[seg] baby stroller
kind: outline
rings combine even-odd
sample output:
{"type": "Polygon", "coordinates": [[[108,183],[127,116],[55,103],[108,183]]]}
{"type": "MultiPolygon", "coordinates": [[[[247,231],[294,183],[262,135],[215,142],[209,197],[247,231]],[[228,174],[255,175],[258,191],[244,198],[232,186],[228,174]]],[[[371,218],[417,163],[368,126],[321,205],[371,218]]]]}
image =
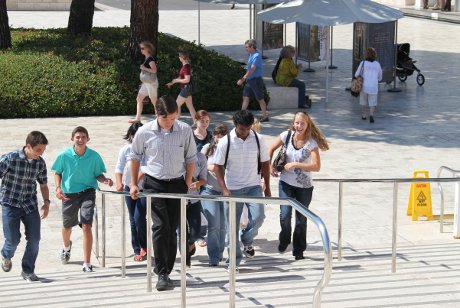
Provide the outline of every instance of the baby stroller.
{"type": "Polygon", "coordinates": [[[417,75],[416,80],[419,86],[423,85],[425,81],[424,75],[420,73],[420,71],[415,65],[416,61],[409,56],[410,52],[410,43],[404,43],[402,44],[398,44],[397,47],[398,48],[397,57],[396,75],[401,82],[405,82],[408,76],[411,76],[415,70],[418,74],[417,75]]]}

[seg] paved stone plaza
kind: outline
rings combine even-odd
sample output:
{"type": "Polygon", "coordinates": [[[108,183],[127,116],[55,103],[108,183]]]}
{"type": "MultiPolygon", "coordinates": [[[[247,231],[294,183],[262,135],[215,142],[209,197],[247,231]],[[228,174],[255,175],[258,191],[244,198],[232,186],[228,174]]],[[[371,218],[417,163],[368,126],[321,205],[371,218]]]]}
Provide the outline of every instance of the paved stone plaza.
{"type": "MultiPolygon", "coordinates": [[[[379,104],[374,125],[360,119],[358,101],[344,89],[350,84],[351,70],[352,25],[334,27],[333,63],[339,68],[330,72],[329,101],[325,101],[325,62],[312,63],[315,73],[302,73],[300,78],[306,81],[307,89],[313,100],[313,107],[308,111],[332,143],[329,151],[321,153],[322,170],[313,177],[324,179],[361,178],[410,178],[414,170],[426,170],[435,178],[439,167],[444,165],[460,170],[460,116],[458,109],[460,58],[459,24],[406,17],[399,21],[398,42],[409,42],[412,48],[411,55],[426,78],[425,86],[419,88],[413,75],[404,83],[395,84],[403,91],[396,93],[386,92],[392,85],[380,85],[379,104]]],[[[334,260],[332,278],[323,295],[323,307],[457,307],[460,303],[459,261],[460,241],[452,239],[452,225],[448,224],[440,234],[438,221],[412,221],[406,214],[410,184],[401,184],[398,197],[398,246],[397,273],[391,275],[392,184],[344,184],[343,243],[343,261],[334,260]]],[[[128,278],[120,279],[120,198],[109,198],[107,218],[107,268],[102,268],[94,256],[95,272],[89,275],[81,272],[82,249],[80,229],[74,229],[71,263],[63,266],[57,257],[61,248],[60,206],[53,195],[50,216],[42,223],[42,238],[36,272],[45,283],[28,285],[20,278],[20,259],[25,245],[20,244],[10,273],[0,272],[0,307],[42,306],[53,307],[109,306],[144,307],[180,307],[179,262],[172,276],[177,286],[173,291],[146,293],[145,263],[134,263],[128,257],[128,278]]],[[[277,254],[278,218],[280,213],[276,206],[266,209],[267,217],[256,241],[256,258],[242,263],[237,280],[237,307],[310,307],[314,288],[322,273],[322,247],[319,235],[313,224],[309,223],[307,259],[295,262],[289,254],[277,254]]],[[[3,134],[0,140],[0,154],[21,147],[29,130],[40,130],[46,134],[50,142],[44,156],[49,168],[59,152],[70,144],[70,132],[77,125],[87,126],[91,139],[89,146],[99,152],[106,162],[109,176],[113,178],[116,160],[130,116],[106,117],[30,119],[0,119],[3,134]]],[[[239,61],[247,60],[243,45],[248,35],[248,16],[246,10],[228,10],[225,6],[223,10],[201,11],[201,43],[239,61]]],[[[228,275],[223,267],[208,269],[205,249],[199,248],[188,273],[188,306],[228,307],[228,275]]],[[[338,184],[317,182],[310,209],[322,218],[326,224],[335,250],[337,242],[337,220],[338,184]]],[[[160,30],[190,40],[197,40],[197,15],[195,11],[160,11],[160,30]],[[186,28],[178,20],[191,20],[186,28]]],[[[12,27],[66,27],[68,12],[8,12],[12,27]]],[[[268,144],[282,131],[287,128],[296,110],[270,110],[270,122],[263,124],[262,131],[268,144]]],[[[123,26],[129,24],[129,10],[100,10],[95,13],[93,26],[123,26]]],[[[267,56],[265,72],[268,79],[278,55],[277,50],[263,52],[267,56]]],[[[445,184],[446,212],[453,213],[453,184],[445,184]]],[[[212,124],[223,121],[231,125],[232,112],[212,113],[212,124]]],[[[431,187],[434,213],[439,213],[440,196],[434,183],[431,187]]],[[[294,44],[293,26],[289,24],[287,43],[294,44]]],[[[272,192],[277,195],[277,179],[271,179],[272,192]]],[[[50,190],[54,192],[54,182],[50,173],[50,190]]],[[[126,240],[127,252],[131,256],[130,243],[126,240]]],[[[189,115],[184,113],[184,120],[190,123],[189,115]]]]}

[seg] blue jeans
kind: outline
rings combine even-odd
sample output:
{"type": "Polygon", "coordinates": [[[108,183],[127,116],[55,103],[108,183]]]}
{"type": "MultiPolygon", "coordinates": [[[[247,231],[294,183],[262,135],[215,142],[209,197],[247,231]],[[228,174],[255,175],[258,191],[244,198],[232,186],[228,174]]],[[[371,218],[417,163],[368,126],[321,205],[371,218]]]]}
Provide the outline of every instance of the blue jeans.
{"type": "MultiPolygon", "coordinates": [[[[217,265],[222,257],[225,246],[225,239],[226,235],[224,207],[224,203],[220,201],[201,200],[203,212],[208,222],[207,250],[209,259],[209,264],[213,265],[217,265]]],[[[201,192],[201,195],[221,195],[221,193],[207,188],[201,192]]]]}
{"type": "MultiPolygon", "coordinates": [[[[187,245],[191,245],[200,238],[201,228],[201,202],[199,201],[192,204],[189,199],[187,205],[186,216],[187,228],[186,232],[187,240],[187,245]]],[[[181,245],[180,247],[181,239],[181,228],[180,223],[177,230],[178,243],[179,245],[179,251],[181,251],[181,245]]]]}
{"type": "Polygon", "coordinates": [[[22,261],[22,271],[26,273],[34,273],[35,265],[39,250],[41,223],[40,216],[38,210],[31,212],[33,213],[26,214],[22,208],[18,208],[6,206],[2,206],[2,219],[5,242],[1,253],[4,258],[12,259],[14,255],[21,238],[20,227],[20,222],[24,223],[25,231],[25,235],[27,243],[26,246],[22,261]]]}
{"type": "MultiPolygon", "coordinates": [[[[257,236],[258,230],[261,226],[265,218],[264,209],[264,205],[256,203],[242,203],[238,202],[236,205],[236,224],[239,226],[244,204],[246,204],[248,211],[248,219],[249,221],[247,227],[241,231],[241,241],[244,246],[251,246],[255,237],[257,236]]],[[[257,185],[236,190],[230,190],[232,196],[248,196],[261,197],[263,196],[261,186],[257,185]]],[[[229,204],[224,205],[225,210],[226,232],[228,241],[227,245],[228,255],[230,255],[229,216],[229,204]]],[[[242,252],[240,248],[239,229],[237,226],[236,231],[236,265],[239,265],[242,259],[242,252]]],[[[226,263],[229,264],[229,258],[227,258],[226,263]]]]}
{"type": "Polygon", "coordinates": [[[306,100],[305,96],[306,88],[305,83],[297,79],[294,79],[289,85],[289,87],[294,87],[298,88],[298,107],[299,107],[306,104],[306,100]]]}
{"type": "MultiPolygon", "coordinates": [[[[279,180],[279,197],[282,198],[289,197],[295,199],[308,208],[312,198],[313,187],[307,188],[302,188],[293,186],[279,180]]],[[[305,251],[307,246],[306,236],[307,228],[307,218],[296,211],[295,227],[293,237],[293,256],[303,255],[303,251],[305,251]]],[[[291,242],[291,223],[292,207],[288,205],[280,205],[280,222],[281,230],[279,237],[280,246],[288,246],[291,242]]]]}
{"type": "MultiPolygon", "coordinates": [[[[141,248],[146,249],[147,245],[147,240],[146,217],[146,198],[141,198],[134,200],[129,196],[125,196],[125,202],[127,206],[129,214],[130,223],[131,231],[131,242],[133,250],[135,254],[139,254],[141,248]]],[[[125,186],[125,191],[130,192],[129,186],[125,186]]]]}

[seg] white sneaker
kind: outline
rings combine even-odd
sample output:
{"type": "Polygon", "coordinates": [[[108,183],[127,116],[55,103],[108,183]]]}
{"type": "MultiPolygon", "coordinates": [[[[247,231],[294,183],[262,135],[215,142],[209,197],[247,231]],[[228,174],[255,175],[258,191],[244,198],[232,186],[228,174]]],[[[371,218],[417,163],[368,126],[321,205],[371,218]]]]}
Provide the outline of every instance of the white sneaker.
{"type": "MultiPolygon", "coordinates": [[[[235,274],[238,274],[239,272],[239,268],[237,267],[235,267],[235,274]]],[[[229,274],[230,272],[230,266],[228,265],[226,269],[229,274]]]]}
{"type": "Polygon", "coordinates": [[[85,272],[93,272],[93,269],[92,265],[85,265],[82,267],[82,271],[85,272]]]}

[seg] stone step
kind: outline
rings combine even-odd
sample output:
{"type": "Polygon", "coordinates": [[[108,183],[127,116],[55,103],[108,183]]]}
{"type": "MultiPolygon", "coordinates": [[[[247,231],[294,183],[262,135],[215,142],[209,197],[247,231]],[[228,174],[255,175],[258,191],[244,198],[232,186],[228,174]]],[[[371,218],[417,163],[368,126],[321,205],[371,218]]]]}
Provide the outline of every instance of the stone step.
{"type": "MultiPolygon", "coordinates": [[[[460,273],[460,261],[458,257],[460,243],[434,245],[398,247],[397,273],[391,273],[391,248],[373,248],[344,253],[342,261],[334,260],[332,277],[322,296],[322,307],[375,307],[404,306],[427,307],[433,306],[454,307],[460,303],[460,285],[457,280],[460,273]]],[[[146,292],[146,264],[133,262],[127,259],[127,278],[121,278],[120,265],[114,262],[106,268],[96,268],[94,273],[82,273],[78,262],[72,263],[52,271],[41,273],[42,283],[27,284],[27,293],[24,288],[24,281],[18,278],[18,272],[3,273],[0,282],[0,307],[44,306],[49,307],[113,306],[160,307],[180,307],[180,272],[178,263],[170,277],[175,281],[175,287],[172,291],[159,292],[155,290],[151,293],[146,292]]],[[[323,253],[319,251],[307,251],[305,260],[295,262],[290,254],[266,253],[258,252],[257,258],[243,261],[236,279],[237,292],[236,299],[236,307],[303,307],[311,305],[314,288],[323,274],[323,253]]],[[[187,271],[187,307],[227,307],[229,298],[228,289],[228,274],[223,265],[216,268],[208,268],[205,255],[198,255],[192,262],[192,268],[187,271]]]]}

